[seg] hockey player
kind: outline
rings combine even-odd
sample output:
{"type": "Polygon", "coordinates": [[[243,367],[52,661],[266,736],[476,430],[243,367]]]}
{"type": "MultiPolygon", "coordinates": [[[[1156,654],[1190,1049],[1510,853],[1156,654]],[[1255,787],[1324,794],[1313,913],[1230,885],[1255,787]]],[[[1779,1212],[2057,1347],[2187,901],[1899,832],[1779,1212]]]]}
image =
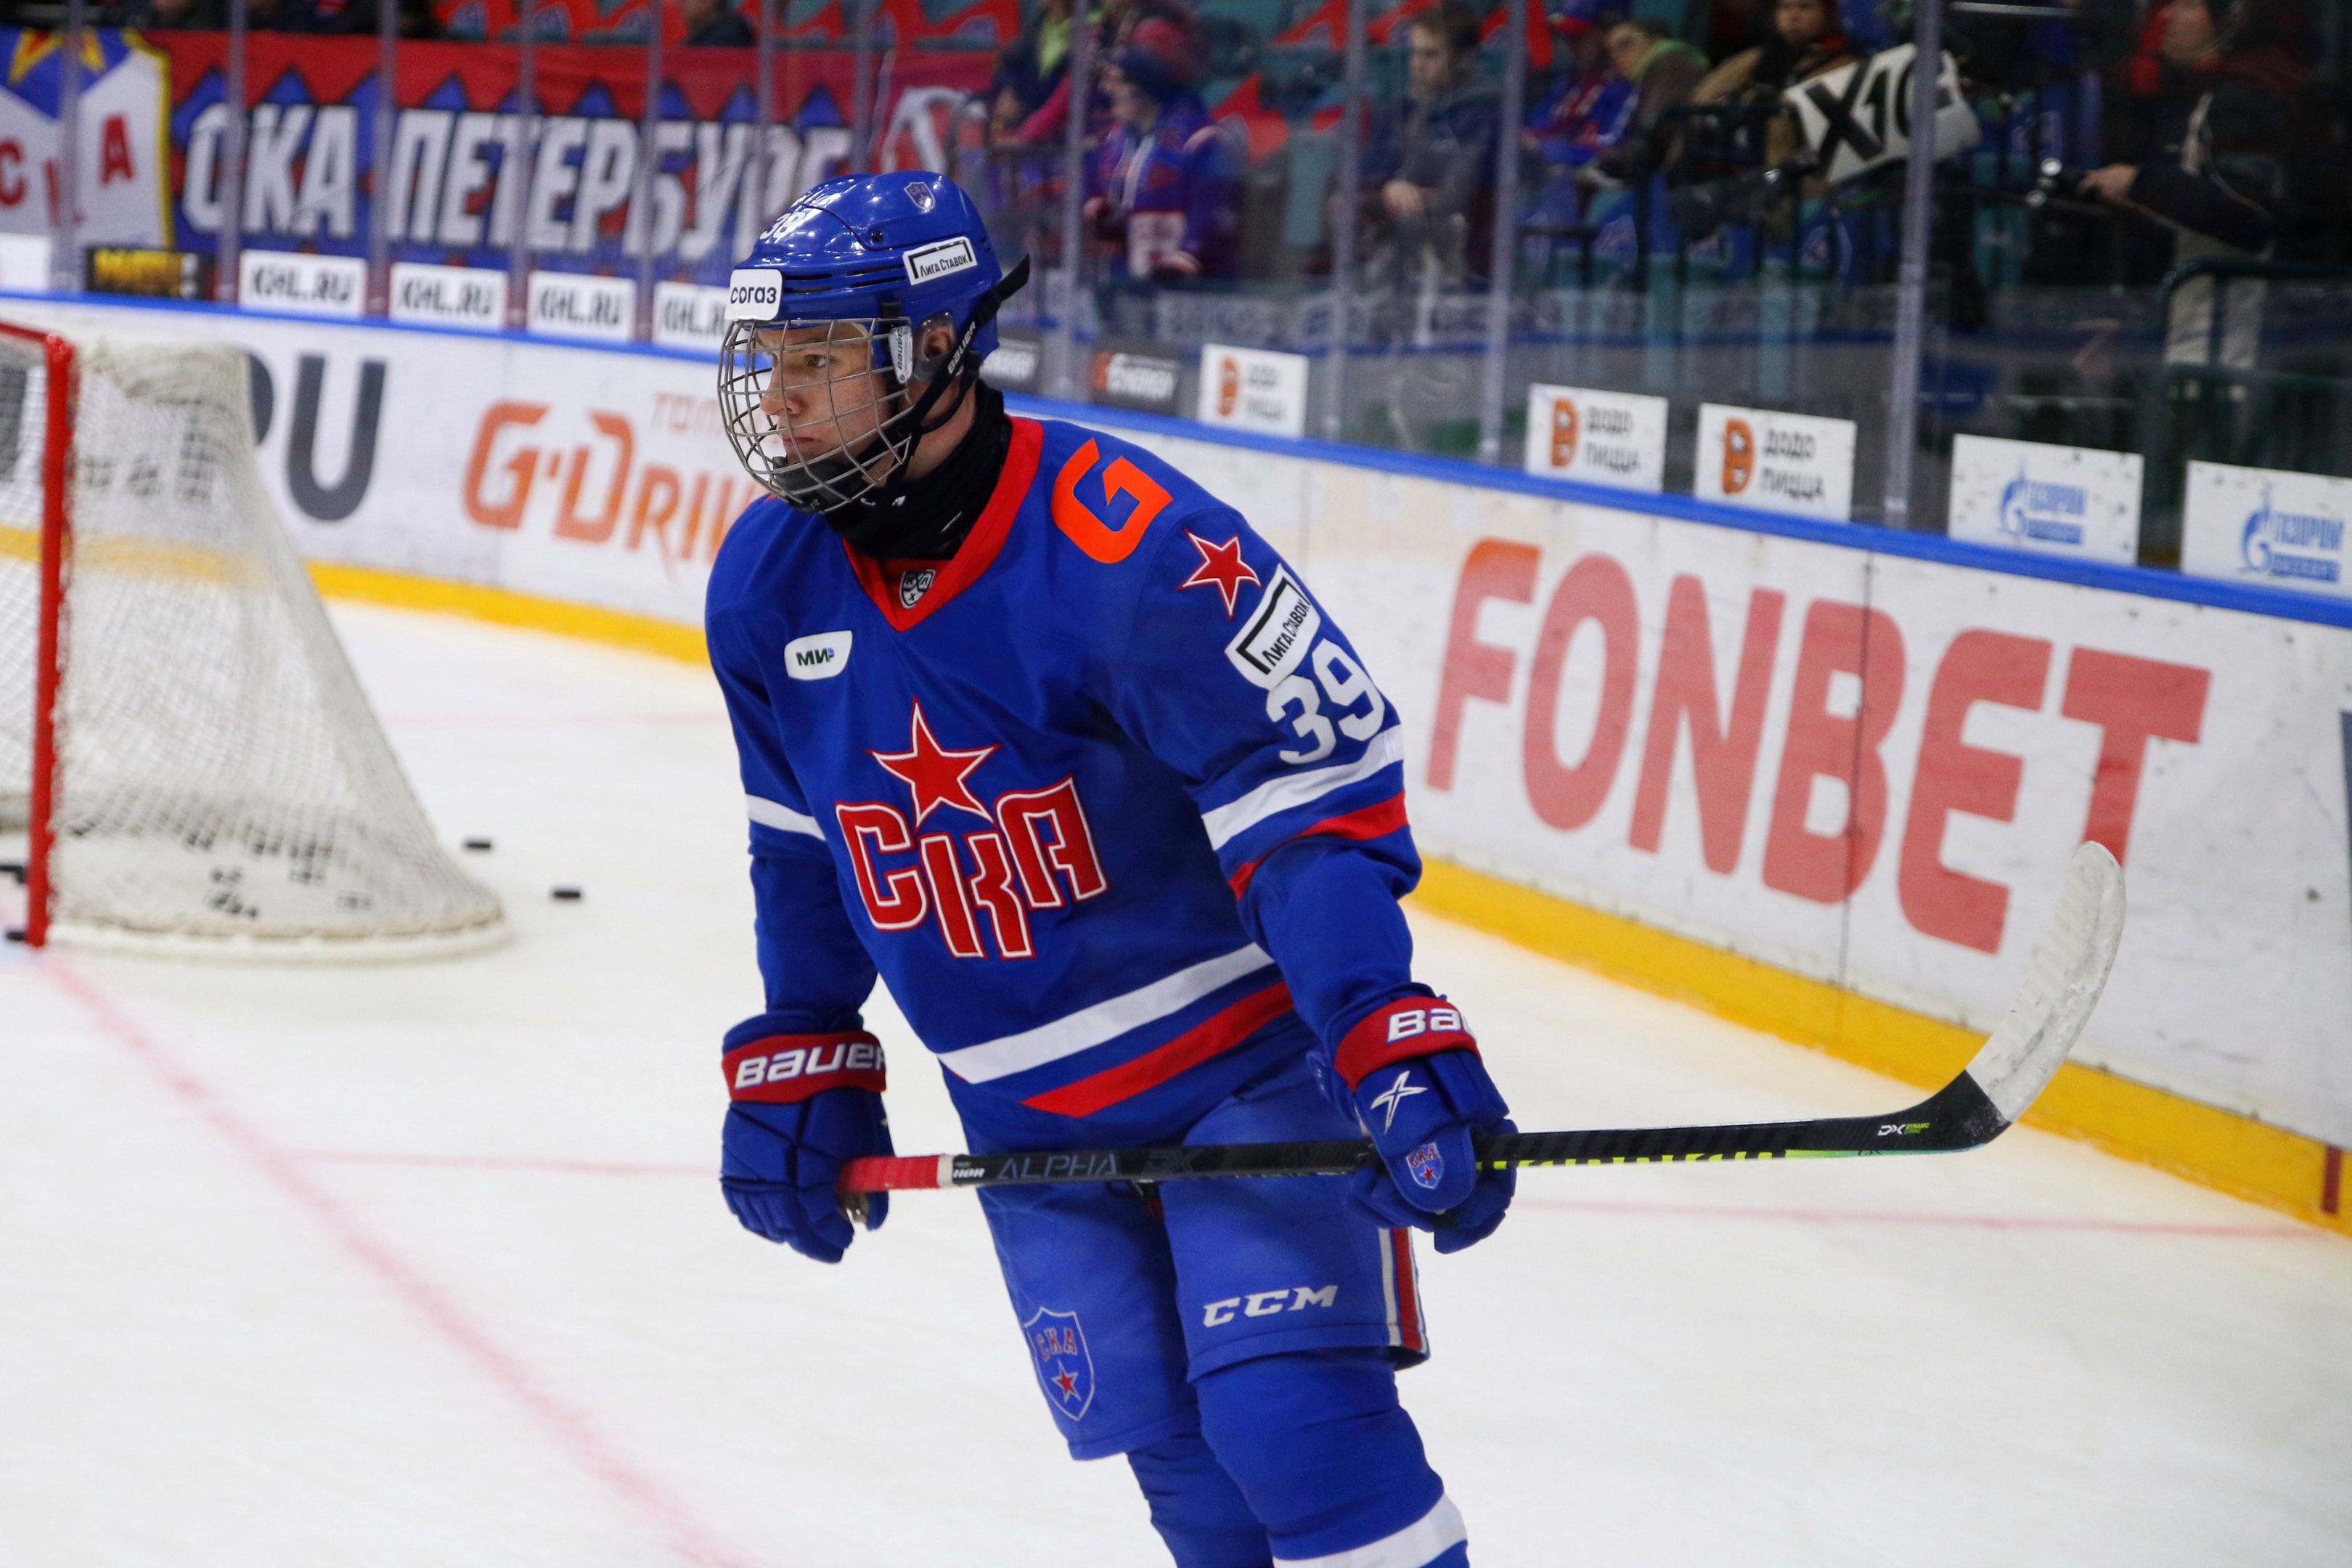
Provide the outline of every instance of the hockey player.
{"type": "Polygon", "coordinates": [[[1411,938],[1396,905],[1420,871],[1403,809],[1399,721],[1347,641],[1294,571],[1234,512],[1144,449],[1075,426],[1011,418],[976,374],[1026,262],[1003,278],[969,199],[938,175],[905,173],[826,181],[789,209],[732,276],[719,395],[729,436],[753,478],[773,493],[736,522],[714,567],[706,625],[741,754],[766,1009],[725,1037],[724,1194],[747,1228],[831,1263],[853,1242],[834,1191],[842,1161],[889,1152],[882,1049],[859,1016],[878,973],[940,1066],[972,1148],[994,1151],[1371,1136],[1386,1169],[1352,1177],[1016,1187],[980,1194],[1045,1400],[1075,1458],[1125,1455],[1181,1568],[1463,1568],[1465,1531],[1396,1395],[1393,1372],[1428,1355],[1408,1227],[1433,1229],[1442,1253],[1490,1235],[1513,1194],[1510,1175],[1475,1169],[1469,1135],[1509,1124],[1459,1012],[1410,975],[1411,938]]]}

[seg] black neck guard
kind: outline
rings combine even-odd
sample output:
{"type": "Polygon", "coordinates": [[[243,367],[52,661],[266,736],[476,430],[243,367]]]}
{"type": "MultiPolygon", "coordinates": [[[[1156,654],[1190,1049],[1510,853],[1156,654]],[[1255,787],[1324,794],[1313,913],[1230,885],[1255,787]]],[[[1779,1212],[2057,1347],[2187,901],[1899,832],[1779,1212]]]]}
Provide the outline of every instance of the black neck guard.
{"type": "Polygon", "coordinates": [[[969,394],[975,410],[971,428],[939,467],[919,478],[822,514],[828,526],[861,554],[882,560],[946,560],[953,555],[984,508],[1002,472],[1011,442],[1012,426],[999,392],[975,380],[969,394]]]}

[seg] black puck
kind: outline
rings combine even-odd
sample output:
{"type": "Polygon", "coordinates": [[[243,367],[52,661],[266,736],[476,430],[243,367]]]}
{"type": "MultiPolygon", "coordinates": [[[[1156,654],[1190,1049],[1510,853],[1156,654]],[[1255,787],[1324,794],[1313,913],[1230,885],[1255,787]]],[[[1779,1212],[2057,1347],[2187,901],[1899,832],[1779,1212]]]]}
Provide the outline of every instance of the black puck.
{"type": "Polygon", "coordinates": [[[583,896],[583,889],[577,886],[566,885],[557,885],[551,889],[551,897],[557,901],[580,901],[583,896]]]}
{"type": "Polygon", "coordinates": [[[27,933],[23,928],[8,928],[5,934],[5,942],[12,943],[26,943],[27,933]]]}
{"type": "Polygon", "coordinates": [[[463,848],[469,852],[490,852],[494,847],[492,839],[486,837],[468,837],[463,840],[463,848]]]}

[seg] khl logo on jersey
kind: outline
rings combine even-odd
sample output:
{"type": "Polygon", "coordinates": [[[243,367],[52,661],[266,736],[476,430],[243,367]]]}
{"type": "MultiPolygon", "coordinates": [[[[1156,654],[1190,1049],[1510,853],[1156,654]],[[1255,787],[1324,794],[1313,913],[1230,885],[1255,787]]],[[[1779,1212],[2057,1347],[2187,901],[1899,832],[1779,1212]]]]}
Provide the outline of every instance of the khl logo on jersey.
{"type": "Polygon", "coordinates": [[[1082,1420],[1090,1405],[1095,1389],[1094,1369],[1078,1314],[1040,1308],[1023,1326],[1045,1394],[1066,1419],[1082,1420]]]}

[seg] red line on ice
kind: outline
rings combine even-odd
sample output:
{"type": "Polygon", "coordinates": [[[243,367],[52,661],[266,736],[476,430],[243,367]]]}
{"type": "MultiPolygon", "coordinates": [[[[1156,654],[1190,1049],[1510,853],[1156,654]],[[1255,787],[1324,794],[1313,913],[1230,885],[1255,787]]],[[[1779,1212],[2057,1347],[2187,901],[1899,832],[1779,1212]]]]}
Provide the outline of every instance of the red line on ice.
{"type": "Polygon", "coordinates": [[[356,1216],[303,1172],[298,1158],[278,1147],[234,1111],[218,1094],[80,976],[51,957],[39,965],[60,988],[74,997],[116,1043],[142,1060],[154,1077],[249,1162],[274,1186],[321,1225],[338,1243],[474,1367],[508,1394],[575,1463],[656,1528],[679,1557],[712,1568],[740,1568],[750,1561],[722,1541],[657,1480],[636,1468],[599,1433],[585,1415],[559,1398],[437,1286],[364,1226],[356,1216]]]}
{"type": "Polygon", "coordinates": [[[698,1164],[639,1163],[515,1156],[412,1153],[384,1152],[292,1151],[292,1158],[317,1163],[625,1176],[648,1175],[698,1178],[717,1182],[719,1172],[716,1163],[698,1164]]]}

